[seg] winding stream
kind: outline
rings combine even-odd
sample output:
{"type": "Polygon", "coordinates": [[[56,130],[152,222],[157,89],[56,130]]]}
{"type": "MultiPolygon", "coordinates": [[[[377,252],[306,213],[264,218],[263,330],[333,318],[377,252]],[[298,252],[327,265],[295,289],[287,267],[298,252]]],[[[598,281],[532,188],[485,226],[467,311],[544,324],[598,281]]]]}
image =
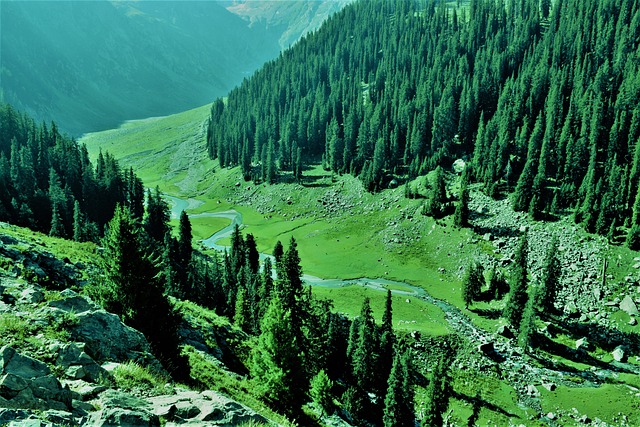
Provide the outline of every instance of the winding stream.
{"type": "MultiPolygon", "coordinates": [[[[324,279],[304,273],[303,279],[308,285],[329,288],[339,288],[353,285],[357,285],[384,292],[390,287],[395,295],[412,296],[434,305],[442,310],[452,332],[461,335],[473,345],[477,345],[489,342],[495,342],[498,354],[509,354],[501,363],[502,373],[501,377],[513,386],[521,399],[534,408],[540,410],[539,401],[526,395],[523,385],[529,380],[544,378],[548,381],[575,387],[569,379],[572,376],[581,376],[585,382],[582,386],[594,386],[614,374],[608,369],[598,369],[594,371],[568,372],[561,369],[551,369],[537,366],[521,354],[513,352],[514,348],[510,342],[497,338],[494,334],[475,326],[469,317],[458,308],[446,301],[433,297],[422,288],[404,282],[389,280],[383,278],[331,279],[324,279]]],[[[243,222],[242,214],[234,210],[219,212],[207,212],[190,215],[190,218],[208,217],[217,218],[224,218],[230,220],[230,224],[201,241],[204,246],[218,250],[225,250],[229,247],[218,244],[220,240],[230,237],[236,225],[242,226],[243,222]]],[[[171,196],[165,196],[171,205],[171,216],[178,219],[182,210],[189,209],[202,204],[194,199],[186,200],[171,196]]],[[[268,257],[274,260],[271,254],[260,253],[261,261],[268,257]]]]}

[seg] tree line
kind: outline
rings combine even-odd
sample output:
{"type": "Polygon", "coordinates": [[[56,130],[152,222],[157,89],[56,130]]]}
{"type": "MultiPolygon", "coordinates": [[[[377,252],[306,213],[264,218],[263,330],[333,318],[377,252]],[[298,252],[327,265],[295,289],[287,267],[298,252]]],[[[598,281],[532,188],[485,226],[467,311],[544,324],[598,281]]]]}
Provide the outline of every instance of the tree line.
{"type": "Polygon", "coordinates": [[[274,182],[278,176],[291,173],[299,181],[307,164],[321,161],[327,170],[359,176],[370,191],[382,190],[393,177],[416,177],[441,166],[447,170],[456,158],[466,158],[473,169],[472,177],[493,197],[511,194],[514,208],[541,219],[571,212],[588,231],[615,237],[628,230],[632,247],[640,248],[640,197],[637,190],[640,177],[640,71],[637,59],[640,36],[640,6],[637,0],[518,0],[510,2],[471,0],[467,7],[450,7],[444,2],[427,0],[355,2],[328,20],[317,32],[308,35],[212,106],[208,132],[208,153],[224,167],[240,165],[246,179],[274,182]]]}
{"type": "Polygon", "coordinates": [[[59,133],[56,123],[38,125],[28,116],[15,111],[9,104],[0,105],[0,220],[26,227],[58,237],[71,238],[78,241],[99,241],[103,234],[104,227],[114,214],[116,205],[121,204],[128,207],[137,216],[143,215],[144,189],[141,181],[131,169],[123,171],[113,156],[107,153],[100,153],[95,165],[90,161],[86,146],[78,144],[75,140],[59,133]]]}

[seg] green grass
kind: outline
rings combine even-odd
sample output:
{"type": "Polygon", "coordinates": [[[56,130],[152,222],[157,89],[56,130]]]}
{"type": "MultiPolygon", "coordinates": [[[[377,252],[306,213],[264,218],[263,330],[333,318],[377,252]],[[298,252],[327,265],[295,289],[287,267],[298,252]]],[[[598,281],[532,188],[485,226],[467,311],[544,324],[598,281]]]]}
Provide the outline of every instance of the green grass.
{"type": "MultiPolygon", "coordinates": [[[[418,331],[424,335],[435,336],[450,334],[443,312],[435,306],[415,297],[392,295],[393,321],[395,330],[407,332],[418,331]]],[[[353,318],[359,315],[364,298],[369,296],[374,316],[380,324],[386,300],[386,293],[356,285],[351,285],[340,288],[328,288],[316,287],[312,288],[315,296],[333,301],[335,309],[353,318]]]]}
{"type": "MultiPolygon", "coordinates": [[[[640,425],[640,397],[636,396],[638,390],[634,391],[623,385],[605,384],[599,387],[584,387],[572,388],[561,386],[551,392],[539,386],[542,398],[543,413],[565,411],[576,408],[580,414],[585,414],[593,420],[597,417],[611,425],[622,425],[619,413],[625,414],[627,418],[627,425],[640,425]]],[[[571,424],[571,419],[565,417],[559,421],[571,424]]]]}
{"type": "Polygon", "coordinates": [[[132,166],[148,188],[158,186],[165,192],[197,191],[201,179],[213,168],[213,163],[207,159],[205,142],[206,134],[205,123],[211,107],[207,105],[201,107],[171,116],[132,121],[127,122],[117,129],[84,135],[78,142],[86,144],[92,158],[96,158],[100,150],[110,152],[126,166],[132,166]]]}
{"type": "Polygon", "coordinates": [[[129,361],[119,365],[114,369],[113,374],[117,387],[127,391],[142,390],[156,394],[161,394],[164,390],[166,384],[170,382],[170,378],[166,375],[155,372],[133,361],[129,361]]]}
{"type": "Polygon", "coordinates": [[[191,218],[192,232],[194,240],[197,241],[205,239],[209,237],[217,231],[229,225],[230,224],[230,220],[223,218],[207,217],[191,218]]]}

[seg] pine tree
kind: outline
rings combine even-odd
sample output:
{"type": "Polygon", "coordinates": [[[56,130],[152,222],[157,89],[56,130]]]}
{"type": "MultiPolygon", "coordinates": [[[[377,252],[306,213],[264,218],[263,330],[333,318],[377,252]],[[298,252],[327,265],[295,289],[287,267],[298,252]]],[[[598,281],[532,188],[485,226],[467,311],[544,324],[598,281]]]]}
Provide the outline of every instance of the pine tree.
{"type": "Polygon", "coordinates": [[[60,214],[58,210],[58,205],[54,204],[52,214],[51,225],[49,235],[55,237],[65,237],[66,233],[64,227],[63,221],[60,214]]]}
{"type": "Polygon", "coordinates": [[[529,299],[525,307],[520,325],[520,331],[518,335],[518,344],[528,353],[529,349],[535,345],[535,327],[536,313],[532,299],[529,299]]]}
{"type": "Polygon", "coordinates": [[[437,218],[441,218],[446,212],[448,208],[447,203],[446,187],[445,182],[443,169],[439,166],[435,170],[433,181],[428,198],[424,206],[424,214],[437,218]]]}
{"type": "Polygon", "coordinates": [[[443,415],[447,408],[449,403],[450,390],[448,382],[447,367],[444,357],[441,357],[434,368],[427,387],[425,391],[425,404],[424,415],[422,419],[422,424],[429,426],[439,426],[443,425],[443,415]]]}
{"type": "Polygon", "coordinates": [[[626,242],[627,246],[632,250],[636,251],[640,251],[640,225],[633,225],[630,229],[627,235],[626,242]]]}
{"type": "Polygon", "coordinates": [[[98,299],[105,305],[105,309],[119,315],[126,324],[141,331],[148,339],[156,356],[160,359],[166,369],[173,373],[178,378],[188,378],[188,368],[183,357],[179,355],[177,328],[179,320],[170,303],[163,293],[164,286],[160,279],[159,269],[143,246],[140,229],[137,221],[126,208],[119,206],[116,210],[113,218],[109,223],[108,230],[102,242],[104,249],[101,263],[106,278],[98,292],[98,299]]]}
{"type": "Polygon", "coordinates": [[[320,409],[322,415],[329,414],[332,408],[332,397],[331,390],[333,386],[333,383],[323,369],[312,378],[310,385],[310,394],[313,401],[320,409]]]}
{"type": "Polygon", "coordinates": [[[275,408],[291,414],[299,411],[305,395],[303,376],[301,370],[302,362],[300,356],[300,350],[292,323],[291,312],[285,309],[280,300],[276,296],[272,301],[261,323],[261,333],[252,354],[252,367],[251,371],[256,390],[262,398],[275,408]]]}
{"type": "Polygon", "coordinates": [[[528,299],[527,288],[528,281],[527,274],[528,239],[525,232],[521,237],[518,247],[516,250],[511,278],[510,289],[504,309],[502,314],[509,324],[513,326],[516,330],[519,330],[523,312],[528,299]]]}
{"type": "Polygon", "coordinates": [[[379,355],[379,339],[376,325],[370,305],[370,301],[367,296],[363,302],[360,315],[359,324],[358,339],[352,357],[352,369],[354,378],[359,388],[366,391],[373,391],[375,387],[376,368],[379,355]]]}
{"type": "Polygon", "coordinates": [[[558,240],[555,236],[547,248],[541,279],[536,295],[534,306],[540,313],[552,313],[556,310],[554,304],[557,296],[560,274],[560,264],[557,256],[558,240]]]}
{"type": "Polygon", "coordinates": [[[415,424],[415,417],[413,407],[413,385],[411,381],[410,358],[408,352],[404,354],[397,352],[393,360],[393,364],[389,378],[388,385],[384,402],[383,425],[386,427],[413,427],[415,424]]]}
{"type": "Polygon", "coordinates": [[[469,190],[464,185],[460,192],[459,200],[456,206],[454,214],[454,225],[457,227],[467,227],[469,224],[469,209],[468,205],[469,201],[469,190]]]}
{"type": "Polygon", "coordinates": [[[481,294],[481,289],[485,282],[484,275],[484,269],[480,263],[473,262],[467,267],[467,271],[462,283],[462,296],[466,310],[472,302],[478,300],[481,294]]]}
{"type": "Polygon", "coordinates": [[[86,237],[85,228],[85,222],[84,217],[80,208],[80,203],[76,200],[74,203],[73,222],[73,240],[80,242],[85,241],[86,237]]]}

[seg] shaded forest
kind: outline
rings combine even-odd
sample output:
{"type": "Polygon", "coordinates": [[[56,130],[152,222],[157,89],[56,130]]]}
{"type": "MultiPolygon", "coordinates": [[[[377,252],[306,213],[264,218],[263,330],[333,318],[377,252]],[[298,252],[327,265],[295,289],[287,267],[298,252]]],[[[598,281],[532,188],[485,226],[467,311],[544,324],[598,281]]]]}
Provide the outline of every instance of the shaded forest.
{"type": "Polygon", "coordinates": [[[370,191],[380,191],[394,178],[410,179],[441,166],[447,171],[458,157],[466,160],[472,171],[472,179],[484,184],[484,191],[496,198],[511,194],[514,208],[542,219],[572,212],[588,231],[615,236],[623,225],[637,236],[640,223],[640,200],[637,189],[640,176],[640,129],[638,44],[640,40],[640,8],[637,1],[521,0],[510,2],[472,0],[467,7],[451,8],[441,1],[358,1],[327,21],[324,26],[269,63],[227,96],[213,103],[208,134],[208,153],[224,167],[240,165],[246,179],[275,182],[279,174],[290,173],[299,180],[305,165],[322,161],[327,170],[359,176],[370,191]]]}

